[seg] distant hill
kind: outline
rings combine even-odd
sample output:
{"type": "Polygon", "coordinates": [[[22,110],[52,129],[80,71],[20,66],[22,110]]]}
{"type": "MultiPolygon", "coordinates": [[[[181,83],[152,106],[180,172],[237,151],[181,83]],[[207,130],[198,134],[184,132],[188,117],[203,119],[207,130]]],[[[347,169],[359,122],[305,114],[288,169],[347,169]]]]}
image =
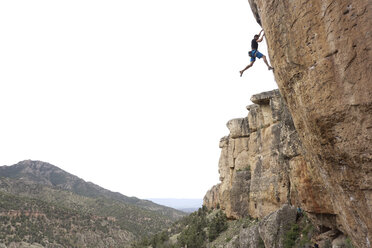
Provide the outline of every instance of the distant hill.
{"type": "Polygon", "coordinates": [[[64,171],[53,165],[44,162],[27,160],[12,166],[0,166],[0,220],[0,241],[8,245],[12,242],[41,243],[45,245],[51,244],[63,247],[79,247],[85,245],[89,247],[126,247],[133,239],[159,231],[186,214],[182,212],[168,207],[161,206],[150,201],[126,196],[119,193],[112,192],[64,171]]]}
{"type": "Polygon", "coordinates": [[[183,211],[188,213],[193,212],[197,210],[202,207],[203,203],[203,199],[186,199],[166,198],[150,198],[147,200],[149,200],[158,204],[166,206],[183,211]]]}

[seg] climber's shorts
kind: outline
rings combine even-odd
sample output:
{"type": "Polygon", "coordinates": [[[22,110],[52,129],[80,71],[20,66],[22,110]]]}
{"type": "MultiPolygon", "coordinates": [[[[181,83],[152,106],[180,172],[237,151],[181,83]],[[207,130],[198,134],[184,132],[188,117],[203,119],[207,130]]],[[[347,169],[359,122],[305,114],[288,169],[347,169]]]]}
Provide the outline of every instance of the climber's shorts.
{"type": "Polygon", "coordinates": [[[256,57],[260,59],[263,57],[263,54],[261,53],[257,50],[252,50],[252,56],[250,60],[250,62],[252,62],[256,60],[256,57]]]}

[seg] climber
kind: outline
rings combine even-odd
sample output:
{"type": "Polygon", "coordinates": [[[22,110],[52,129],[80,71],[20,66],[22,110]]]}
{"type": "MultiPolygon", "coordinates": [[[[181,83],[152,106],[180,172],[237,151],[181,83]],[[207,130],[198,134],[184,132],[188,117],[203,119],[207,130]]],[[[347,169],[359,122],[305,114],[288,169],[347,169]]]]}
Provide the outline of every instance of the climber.
{"type": "Polygon", "coordinates": [[[303,210],[299,207],[297,207],[296,220],[296,221],[301,217],[303,216],[303,210]]]}
{"type": "Polygon", "coordinates": [[[262,40],[265,35],[264,33],[260,39],[260,37],[263,30],[261,30],[260,33],[255,35],[254,38],[251,43],[251,51],[249,51],[249,56],[251,57],[250,62],[250,63],[247,67],[240,71],[240,76],[242,76],[245,70],[246,70],[253,66],[257,56],[260,60],[262,57],[265,63],[268,67],[268,70],[272,70],[275,69],[271,66],[269,64],[267,60],[265,55],[264,55],[258,51],[258,43],[263,41],[262,40]]]}

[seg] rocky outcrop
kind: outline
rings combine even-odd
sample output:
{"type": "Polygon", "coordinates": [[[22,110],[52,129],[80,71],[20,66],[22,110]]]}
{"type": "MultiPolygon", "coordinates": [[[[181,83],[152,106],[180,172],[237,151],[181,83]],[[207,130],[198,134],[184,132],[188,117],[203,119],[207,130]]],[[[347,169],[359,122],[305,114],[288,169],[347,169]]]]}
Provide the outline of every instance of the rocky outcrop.
{"type": "Polygon", "coordinates": [[[214,186],[209,190],[208,191],[204,197],[203,204],[209,208],[218,208],[220,207],[219,190],[220,184],[218,184],[214,186]]]}
{"type": "Polygon", "coordinates": [[[275,69],[275,78],[291,114],[304,148],[304,155],[309,164],[289,165],[293,169],[292,176],[297,179],[296,184],[309,185],[313,183],[303,178],[310,175],[317,179],[312,192],[303,191],[299,189],[295,192],[304,203],[317,194],[325,192],[328,197],[327,201],[314,202],[311,206],[314,220],[320,225],[327,225],[320,216],[327,216],[326,222],[332,222],[343,232],[350,235],[356,247],[371,247],[372,237],[372,71],[372,5],[370,0],[353,1],[349,0],[342,1],[328,0],[323,1],[291,0],[276,1],[270,0],[249,0],[254,15],[265,31],[271,61],[275,69]],[[297,169],[306,166],[309,170],[297,169]]]}
{"type": "Polygon", "coordinates": [[[259,247],[260,242],[263,242],[261,236],[260,238],[259,228],[258,224],[254,224],[248,228],[241,229],[241,230],[239,234],[239,242],[237,246],[235,247],[239,247],[254,248],[259,247]]]}
{"type": "Polygon", "coordinates": [[[246,107],[249,111],[248,116],[244,118],[230,120],[227,125],[231,133],[220,140],[221,155],[219,163],[219,170],[221,183],[210,190],[204,198],[204,205],[210,208],[215,208],[219,206],[224,210],[229,218],[240,218],[248,215],[257,218],[262,218],[280,208],[283,204],[290,203],[301,206],[308,211],[318,211],[323,214],[318,205],[323,202],[327,205],[327,195],[318,192],[325,191],[318,181],[313,175],[310,167],[302,155],[302,146],[295,129],[290,115],[282,99],[278,90],[253,95],[251,99],[255,104],[246,107]]]}
{"type": "Polygon", "coordinates": [[[266,247],[283,248],[285,233],[291,229],[291,227],[296,221],[297,212],[295,208],[288,205],[283,205],[280,209],[267,216],[260,222],[259,227],[259,232],[262,239],[266,247]]]}
{"type": "Polygon", "coordinates": [[[290,206],[286,204],[281,207],[281,208],[270,214],[264,218],[259,222],[255,222],[247,227],[242,227],[237,235],[232,238],[230,242],[222,246],[217,247],[232,248],[255,248],[259,247],[274,248],[281,248],[285,247],[285,241],[286,234],[291,228],[296,221],[297,213],[296,208],[290,206]]]}

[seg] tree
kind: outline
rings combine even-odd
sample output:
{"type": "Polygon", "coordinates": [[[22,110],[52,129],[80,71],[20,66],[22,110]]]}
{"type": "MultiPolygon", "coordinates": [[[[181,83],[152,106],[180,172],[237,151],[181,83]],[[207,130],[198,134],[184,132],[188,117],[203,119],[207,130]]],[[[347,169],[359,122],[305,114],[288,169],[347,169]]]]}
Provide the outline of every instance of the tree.
{"type": "Polygon", "coordinates": [[[218,237],[220,233],[224,231],[228,228],[227,219],[226,215],[221,211],[218,211],[216,215],[211,221],[208,226],[209,230],[208,237],[209,241],[213,241],[214,240],[218,237]]]}

